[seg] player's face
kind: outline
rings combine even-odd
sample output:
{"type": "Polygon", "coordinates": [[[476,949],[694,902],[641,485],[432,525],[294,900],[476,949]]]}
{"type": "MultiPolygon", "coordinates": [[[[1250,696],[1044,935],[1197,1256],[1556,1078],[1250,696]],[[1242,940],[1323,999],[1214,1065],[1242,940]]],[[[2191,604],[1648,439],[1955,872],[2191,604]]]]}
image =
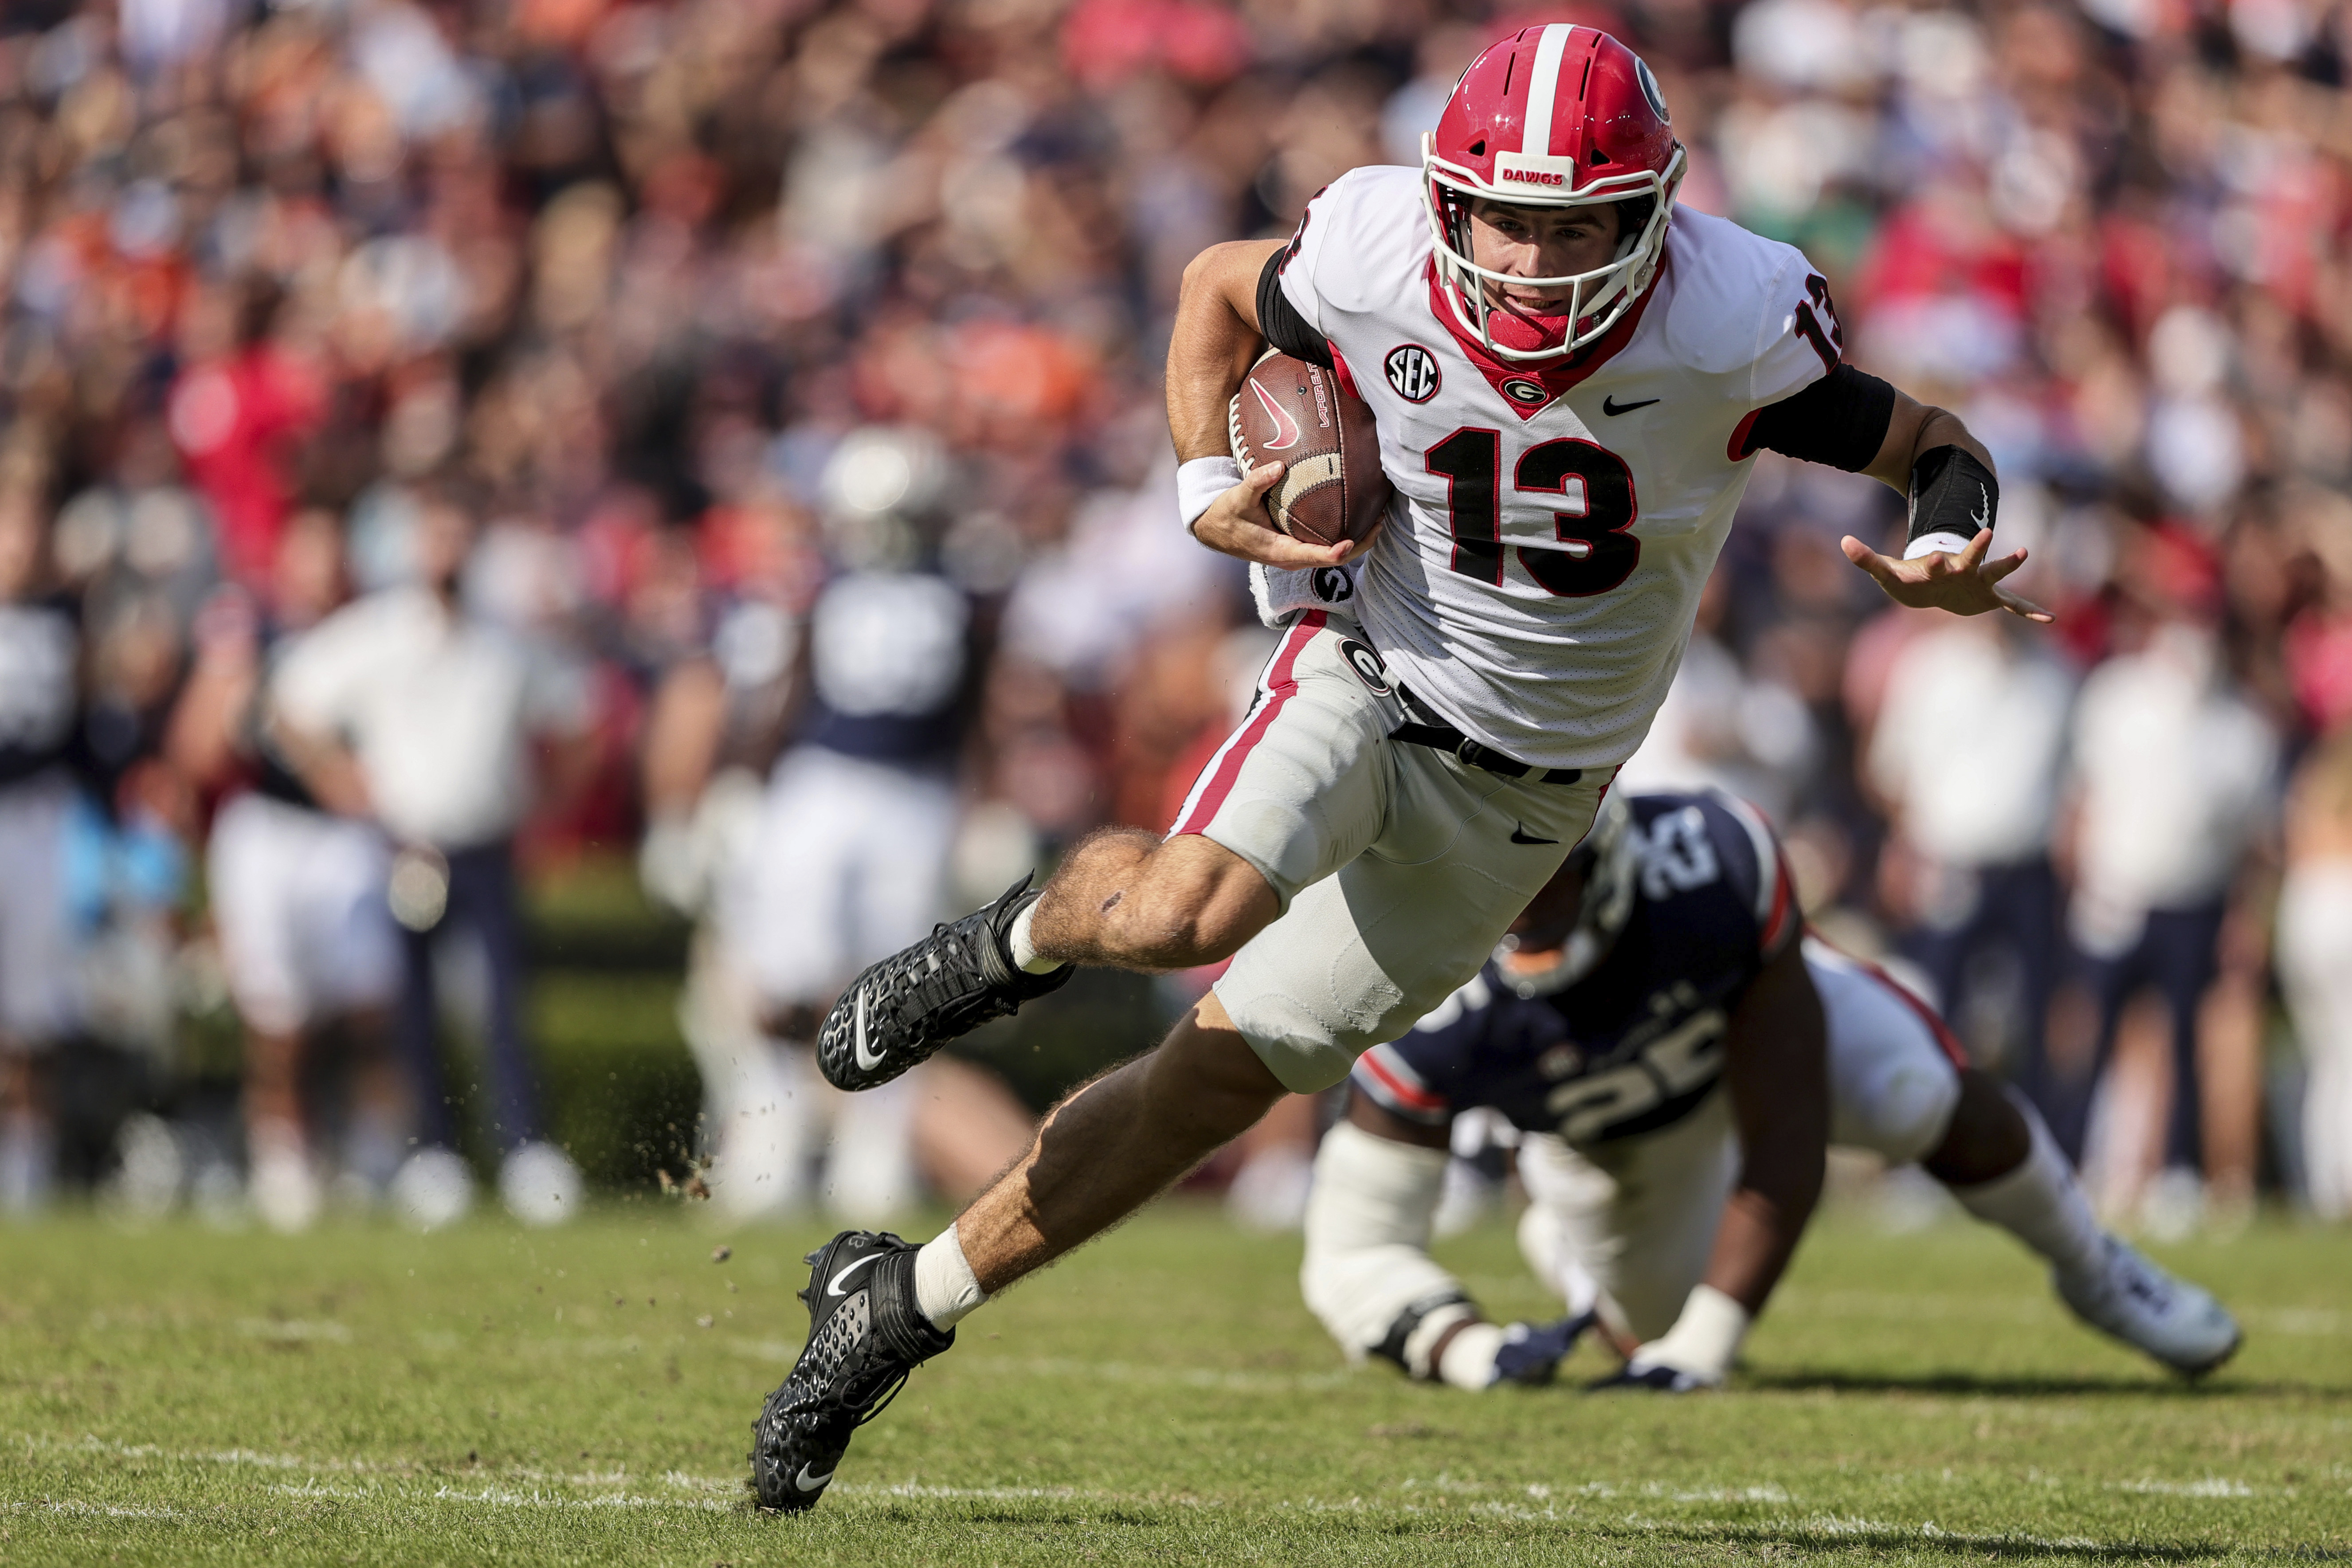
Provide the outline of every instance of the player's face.
{"type": "MultiPolygon", "coordinates": [[[[1519,206],[1481,199],[1473,202],[1470,208],[1471,258],[1478,267],[1513,278],[1559,278],[1593,271],[1614,259],[1620,237],[1619,209],[1613,203],[1568,207],[1519,206]]],[[[1486,284],[1491,304],[1531,314],[1551,314],[1567,299],[1569,289],[1524,288],[1490,279],[1486,284]]]]}

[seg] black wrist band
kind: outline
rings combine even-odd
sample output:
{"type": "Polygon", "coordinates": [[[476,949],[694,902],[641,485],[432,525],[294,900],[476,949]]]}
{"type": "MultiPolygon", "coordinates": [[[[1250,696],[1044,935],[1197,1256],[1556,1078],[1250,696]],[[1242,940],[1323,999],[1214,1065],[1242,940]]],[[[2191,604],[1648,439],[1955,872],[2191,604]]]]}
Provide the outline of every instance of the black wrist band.
{"type": "Polygon", "coordinates": [[[1918,456],[1911,470],[1906,558],[1925,541],[1933,541],[1933,548],[1956,552],[1982,530],[1995,526],[2000,494],[1997,477],[1969,453],[1956,446],[1941,446],[1918,456]]]}

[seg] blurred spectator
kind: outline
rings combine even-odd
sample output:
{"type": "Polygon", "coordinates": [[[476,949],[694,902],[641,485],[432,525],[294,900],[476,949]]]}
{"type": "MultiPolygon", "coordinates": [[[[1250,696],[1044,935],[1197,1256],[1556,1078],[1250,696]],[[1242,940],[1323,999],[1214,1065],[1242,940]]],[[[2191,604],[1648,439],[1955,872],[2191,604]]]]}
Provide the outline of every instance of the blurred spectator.
{"type": "Polygon", "coordinates": [[[339,1026],[352,1094],[340,1163],[369,1196],[387,1184],[404,1152],[407,1100],[391,1068],[390,1018],[403,973],[400,941],[387,901],[391,853],[377,823],[337,814],[320,802],[283,754],[267,721],[275,676],[310,631],[345,598],[341,531],[331,514],[314,510],[295,514],[278,538],[268,597],[259,605],[240,590],[223,593],[198,621],[196,662],[173,721],[170,752],[183,775],[200,788],[227,795],[214,816],[207,867],[211,907],[230,994],[246,1031],[244,1110],[251,1202],[266,1224],[286,1232],[305,1229],[318,1218],[325,1195],[320,1121],[304,1103],[304,1079],[323,1034],[339,1026]]]}
{"type": "Polygon", "coordinates": [[[2313,1212],[2330,1220],[2352,1218],[2352,731],[2342,731],[2311,752],[2296,773],[2286,825],[2286,876],[2280,898],[2277,944],[2281,975],[2307,1068],[2299,1142],[2305,1195],[2313,1212]]]}
{"type": "Polygon", "coordinates": [[[2249,850],[2266,838],[2275,786],[2277,741],[2269,721],[2242,699],[2228,671],[2216,625],[2219,586],[2205,553],[2189,540],[2158,532],[2133,544],[2138,602],[2126,612],[2122,651],[2094,670],[2084,684],[2073,721],[2070,938],[2083,963],[2098,1021],[2088,1071],[2069,1083],[2051,1085],[2051,1130],[2070,1158],[2081,1163],[2093,1089],[2126,1004],[2144,988],[2159,992],[2169,1013],[2172,1084],[2162,1175],[2148,1195],[2151,1205],[2195,1207],[2201,1203],[2200,1011],[2216,977],[2224,913],[2249,850]]]}
{"type": "Polygon", "coordinates": [[[1621,768],[1616,785],[1634,791],[1725,789],[1753,803],[1777,821],[1788,822],[1798,801],[1796,786],[1815,757],[1814,721],[1802,700],[1782,682],[1749,673],[1720,639],[1727,595],[1719,572],[1701,598],[1697,618],[1680,668],[1638,752],[1621,768]]]}
{"type": "Polygon", "coordinates": [[[463,933],[487,969],[486,1039],[492,1094],[488,1136],[504,1155],[499,1185],[508,1207],[529,1224],[557,1224],[576,1211],[580,1177],[566,1155],[544,1140],[542,1110],[522,1026],[523,954],[511,837],[534,805],[533,743],[550,748],[544,789],[560,795],[586,758],[587,713],[581,673],[548,648],[467,616],[458,589],[476,532],[473,515],[454,493],[430,497],[415,520],[415,584],[382,590],[323,619],[278,668],[273,691],[278,740],[310,794],[343,816],[377,823],[398,847],[389,874],[390,909],[404,929],[405,973],[397,1027],[416,1097],[421,1147],[394,1181],[394,1195],[414,1220],[430,1226],[453,1220],[471,1200],[436,1045],[436,938],[463,933]]]}
{"type": "Polygon", "coordinates": [[[49,1194],[55,1155],[43,1060],[79,1023],[73,981],[77,964],[68,903],[67,830],[76,800],[66,765],[79,713],[78,671],[80,639],[73,602],[50,592],[45,521],[28,496],[0,494],[0,1213],[17,1214],[39,1207],[49,1194]]]}
{"type": "Polygon", "coordinates": [[[1905,947],[1933,986],[1940,1006],[1978,1050],[1988,1030],[1981,1015],[1991,973],[2002,974],[1997,1026],[2015,1054],[1980,1065],[1997,1068],[2039,1098],[2044,1092],[2043,1022],[2058,973],[2058,889],[2049,856],[2074,678],[2032,631],[2008,616],[1986,616],[1916,632],[1893,658],[1867,756],[1869,778],[1886,805],[1893,841],[1881,863],[1883,896],[1906,930],[1905,947]]]}

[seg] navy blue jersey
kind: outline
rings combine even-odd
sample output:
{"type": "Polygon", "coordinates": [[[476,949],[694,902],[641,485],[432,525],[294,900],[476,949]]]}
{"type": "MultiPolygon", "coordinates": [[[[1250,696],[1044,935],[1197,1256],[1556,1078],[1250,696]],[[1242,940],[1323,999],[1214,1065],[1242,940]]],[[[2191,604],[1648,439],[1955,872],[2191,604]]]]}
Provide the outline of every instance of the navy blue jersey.
{"type": "Polygon", "coordinates": [[[1750,982],[1797,937],[1800,922],[1791,887],[1770,829],[1752,808],[1719,793],[1641,795],[1631,798],[1639,875],[1631,913],[1619,939],[1590,975],[1556,994],[1522,997],[1493,963],[1404,1036],[1360,1058],[1351,1080],[1354,1089],[1401,1117],[1437,1126],[1473,1107],[1492,1107],[1526,1132],[1555,1132],[1580,1145],[1646,1132],[1671,1123],[1696,1108],[1720,1079],[1727,1022],[1750,982]]]}
{"type": "Polygon", "coordinates": [[[940,576],[920,573],[854,572],[836,578],[824,587],[810,615],[811,701],[799,739],[849,755],[906,766],[943,766],[950,763],[959,743],[970,669],[971,607],[966,595],[940,576]]]}

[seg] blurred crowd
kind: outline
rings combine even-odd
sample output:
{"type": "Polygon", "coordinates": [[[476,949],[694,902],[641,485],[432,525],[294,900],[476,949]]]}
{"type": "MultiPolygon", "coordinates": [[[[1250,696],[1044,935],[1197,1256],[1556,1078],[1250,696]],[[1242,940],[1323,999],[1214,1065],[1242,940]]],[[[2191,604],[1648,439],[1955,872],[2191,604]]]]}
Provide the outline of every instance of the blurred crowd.
{"type": "MultiPolygon", "coordinates": [[[[580,1175],[550,1137],[528,1034],[520,886],[581,855],[633,855],[649,893],[698,921],[681,1021],[704,1078],[715,1196],[741,1215],[824,1201],[859,1216],[977,1183],[1021,1137],[1026,1112],[986,1074],[945,1059],[898,1094],[829,1100],[797,1045],[855,969],[1016,879],[1098,823],[1160,824],[1231,721],[1266,644],[1234,565],[1190,543],[1176,522],[1159,365],[1182,265],[1217,239],[1286,232],[1313,191],[1359,163],[1412,161],[1456,74],[1484,44],[1532,19],[1591,22],[1644,52],[1692,155],[1684,202],[1802,246],[1832,283],[1853,361],[1963,415],[2000,464],[2002,542],[2033,552],[2015,586],[2059,612],[2054,631],[1894,612],[1836,545],[1900,532],[1900,497],[1764,456],[1681,678],[1629,782],[1723,784],[1771,814],[1822,930],[1906,965],[1980,1056],[2037,1096],[2111,1206],[2160,1226],[2229,1222],[2263,1185],[2340,1216],[2352,1194],[2352,6],[2302,0],[2087,0],[2084,5],[1638,0],[1538,11],[1415,0],[523,0],[428,5],[404,0],[47,0],[0,15],[0,1207],[37,1206],[55,1181],[58,1087],[94,1043],[168,1063],[196,998],[225,991],[244,1032],[234,1165],[254,1210],[295,1229],[342,1194],[436,1224],[471,1201],[469,1147],[496,1154],[499,1196],[535,1223],[576,1207],[580,1175]],[[436,1037],[452,995],[484,1043],[476,1127],[453,1126],[436,1037]]],[[[126,1121],[113,1160],[170,1197],[187,1178],[154,1117],[126,1121]]]]}

